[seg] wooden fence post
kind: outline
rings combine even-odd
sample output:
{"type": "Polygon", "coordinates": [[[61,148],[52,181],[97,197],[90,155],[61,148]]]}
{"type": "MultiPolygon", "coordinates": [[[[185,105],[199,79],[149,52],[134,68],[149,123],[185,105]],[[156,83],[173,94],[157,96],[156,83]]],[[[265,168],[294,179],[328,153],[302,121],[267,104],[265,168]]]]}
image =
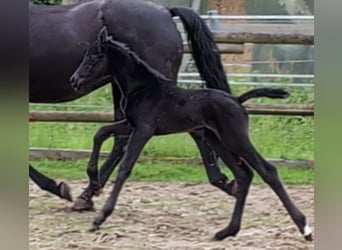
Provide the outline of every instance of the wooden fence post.
{"type": "Polygon", "coordinates": [[[81,2],[81,0],[62,0],[62,5],[68,5],[75,4],[79,2],[81,2]]]}

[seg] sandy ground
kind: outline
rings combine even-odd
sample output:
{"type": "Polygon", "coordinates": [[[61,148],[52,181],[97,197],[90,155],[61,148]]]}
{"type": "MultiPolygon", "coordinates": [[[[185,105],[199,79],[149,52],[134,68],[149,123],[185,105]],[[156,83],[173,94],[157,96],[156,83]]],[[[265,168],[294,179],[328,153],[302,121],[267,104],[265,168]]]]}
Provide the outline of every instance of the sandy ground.
{"type": "MultiPolygon", "coordinates": [[[[236,237],[226,239],[220,242],[212,242],[211,239],[215,232],[223,228],[228,224],[235,200],[208,184],[191,185],[184,183],[127,183],[122,192],[116,209],[98,232],[92,233],[86,232],[96,212],[77,213],[68,211],[72,204],[67,203],[46,193],[30,182],[29,221],[29,243],[30,249],[90,249],[94,250],[113,249],[162,249],[221,250],[225,249],[236,250],[265,250],[314,249],[314,243],[305,241],[273,192],[266,186],[253,186],[250,191],[245,209],[241,231],[236,237]]],[[[314,227],[314,191],[312,186],[288,186],[287,189],[295,202],[306,215],[312,228],[314,227]]],[[[74,195],[78,195],[85,186],[85,181],[70,182],[74,195]]],[[[97,210],[101,207],[111,188],[107,186],[103,195],[94,199],[97,210]]]]}

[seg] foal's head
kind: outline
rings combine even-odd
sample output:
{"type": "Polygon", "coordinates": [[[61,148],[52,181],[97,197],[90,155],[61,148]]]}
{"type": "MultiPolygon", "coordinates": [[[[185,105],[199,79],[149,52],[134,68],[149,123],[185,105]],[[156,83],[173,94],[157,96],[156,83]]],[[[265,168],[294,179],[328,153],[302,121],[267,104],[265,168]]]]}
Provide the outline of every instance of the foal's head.
{"type": "Polygon", "coordinates": [[[77,91],[78,91],[95,80],[105,75],[110,75],[109,66],[116,65],[115,70],[124,74],[129,75],[132,77],[138,78],[143,82],[144,79],[155,80],[155,83],[168,82],[172,81],[150,66],[136,54],[136,53],[129,49],[127,45],[114,39],[108,35],[106,28],[104,27],[99,33],[96,41],[89,46],[84,55],[83,60],[70,79],[71,86],[77,91]]]}
{"type": "Polygon", "coordinates": [[[106,41],[107,39],[107,31],[105,26],[99,33],[95,42],[90,45],[84,54],[82,62],[70,78],[69,80],[72,87],[77,91],[81,90],[86,84],[90,84],[106,75],[108,70],[108,66],[107,45],[106,41]]]}

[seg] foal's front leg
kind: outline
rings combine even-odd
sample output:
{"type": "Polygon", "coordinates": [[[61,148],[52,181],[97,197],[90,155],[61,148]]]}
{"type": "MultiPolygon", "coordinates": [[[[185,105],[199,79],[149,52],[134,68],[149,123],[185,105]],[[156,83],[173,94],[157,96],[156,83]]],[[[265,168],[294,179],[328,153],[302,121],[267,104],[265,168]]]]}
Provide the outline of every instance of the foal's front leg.
{"type": "Polygon", "coordinates": [[[125,118],[123,120],[116,122],[113,124],[101,127],[96,133],[93,139],[93,147],[89,162],[87,168],[87,172],[89,179],[91,190],[99,190],[101,187],[99,182],[98,171],[97,166],[101,147],[104,141],[113,135],[120,136],[129,136],[133,128],[125,118]]]}
{"type": "MultiPolygon", "coordinates": [[[[114,170],[116,166],[121,160],[123,156],[125,147],[128,142],[129,137],[123,137],[119,135],[114,136],[114,144],[110,153],[108,157],[102,165],[99,172],[98,176],[99,180],[99,185],[95,187],[90,183],[88,185],[85,189],[79,196],[73,206],[73,210],[77,211],[92,210],[93,208],[93,203],[92,199],[93,195],[98,194],[100,189],[104,187],[111,174],[114,170]]],[[[122,121],[125,117],[124,107],[125,105],[122,92],[117,83],[112,82],[112,93],[114,104],[114,115],[115,121],[122,121]]]]}
{"type": "Polygon", "coordinates": [[[148,126],[143,127],[145,128],[137,127],[131,134],[127,148],[118,172],[116,180],[110,195],[102,209],[98,215],[94,219],[92,224],[91,231],[97,230],[100,226],[113,211],[117,201],[120,192],[125,182],[130,175],[134,165],[138,158],[144,146],[147,142],[154,134],[154,130],[148,126]]]}

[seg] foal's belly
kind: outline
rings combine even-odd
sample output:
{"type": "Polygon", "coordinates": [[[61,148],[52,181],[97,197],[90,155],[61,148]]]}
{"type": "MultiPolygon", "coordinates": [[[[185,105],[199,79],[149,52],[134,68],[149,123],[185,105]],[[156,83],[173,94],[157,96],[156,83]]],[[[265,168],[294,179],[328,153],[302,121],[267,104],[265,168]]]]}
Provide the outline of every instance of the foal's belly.
{"type": "Polygon", "coordinates": [[[197,129],[200,129],[204,127],[201,122],[201,120],[196,117],[195,117],[190,114],[186,115],[186,114],[182,115],[180,110],[179,112],[173,113],[166,113],[160,117],[159,116],[156,120],[156,129],[155,134],[158,135],[163,135],[176,133],[180,133],[193,131],[197,129]]]}

